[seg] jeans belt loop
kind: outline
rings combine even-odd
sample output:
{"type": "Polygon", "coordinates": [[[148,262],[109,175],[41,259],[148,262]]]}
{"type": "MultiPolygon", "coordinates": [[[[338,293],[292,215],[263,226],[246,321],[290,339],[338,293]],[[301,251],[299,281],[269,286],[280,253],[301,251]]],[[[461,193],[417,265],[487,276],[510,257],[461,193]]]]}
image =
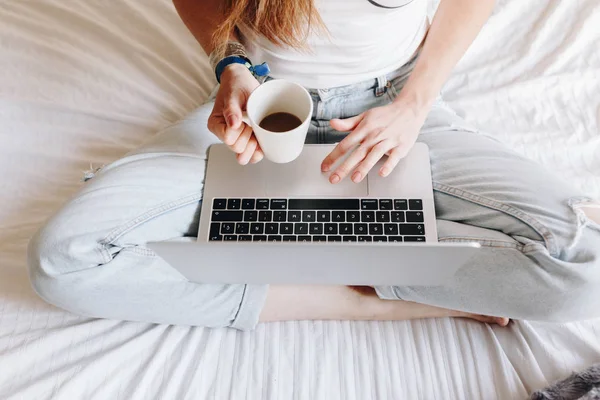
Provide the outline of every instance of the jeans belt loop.
{"type": "Polygon", "coordinates": [[[374,88],[374,93],[376,97],[379,97],[385,94],[390,86],[386,76],[381,76],[383,77],[377,77],[376,79],[377,85],[375,89],[374,88]]]}

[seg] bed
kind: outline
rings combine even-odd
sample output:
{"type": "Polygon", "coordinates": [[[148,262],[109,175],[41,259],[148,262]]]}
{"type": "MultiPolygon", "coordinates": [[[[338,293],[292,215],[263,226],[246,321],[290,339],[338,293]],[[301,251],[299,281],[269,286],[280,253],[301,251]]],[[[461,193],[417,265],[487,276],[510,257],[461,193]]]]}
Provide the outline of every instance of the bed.
{"type": "MultiPolygon", "coordinates": [[[[162,128],[185,116],[207,98],[215,83],[202,50],[183,26],[169,0],[79,1],[49,0],[3,0],[0,4],[0,290],[0,398],[5,399],[371,399],[525,399],[530,392],[600,360],[600,319],[559,325],[517,320],[505,329],[466,320],[444,318],[406,322],[297,322],[261,324],[253,333],[80,318],[43,303],[30,288],[25,263],[25,247],[32,232],[79,188],[85,171],[113,161],[162,128]]],[[[443,91],[444,98],[467,120],[584,189],[590,195],[600,199],[600,5],[597,0],[560,1],[556,0],[501,0],[485,29],[459,65],[443,91]]]]}

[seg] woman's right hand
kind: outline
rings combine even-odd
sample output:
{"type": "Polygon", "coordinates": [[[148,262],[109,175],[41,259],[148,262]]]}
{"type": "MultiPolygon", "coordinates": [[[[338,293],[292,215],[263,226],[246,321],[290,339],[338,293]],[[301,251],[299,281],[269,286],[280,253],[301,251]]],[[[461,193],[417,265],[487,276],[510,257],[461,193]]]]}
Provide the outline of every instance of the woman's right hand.
{"type": "Polygon", "coordinates": [[[252,92],[259,84],[249,70],[241,64],[231,64],[225,68],[221,75],[221,84],[217,94],[212,112],[208,120],[208,129],[236,153],[238,162],[243,165],[259,162],[264,156],[251,127],[245,124],[242,119],[242,111],[245,110],[247,100],[252,92]]]}

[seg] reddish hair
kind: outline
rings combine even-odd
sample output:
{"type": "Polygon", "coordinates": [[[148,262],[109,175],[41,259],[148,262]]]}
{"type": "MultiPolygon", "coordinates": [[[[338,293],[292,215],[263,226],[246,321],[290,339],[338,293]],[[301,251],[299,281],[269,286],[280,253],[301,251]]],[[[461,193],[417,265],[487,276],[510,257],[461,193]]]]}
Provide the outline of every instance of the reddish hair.
{"type": "Polygon", "coordinates": [[[287,46],[295,48],[304,48],[307,36],[313,28],[322,29],[324,25],[314,5],[314,0],[223,0],[224,13],[228,17],[214,34],[213,39],[216,49],[222,48],[229,39],[230,34],[238,27],[242,25],[263,36],[271,42],[281,46],[287,46]]]}

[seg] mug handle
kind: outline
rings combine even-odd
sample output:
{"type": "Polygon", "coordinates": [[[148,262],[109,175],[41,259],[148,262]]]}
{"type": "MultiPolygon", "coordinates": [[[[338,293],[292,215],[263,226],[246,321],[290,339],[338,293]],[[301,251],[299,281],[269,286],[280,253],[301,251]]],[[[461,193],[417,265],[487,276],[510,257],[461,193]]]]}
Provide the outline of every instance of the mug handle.
{"type": "Polygon", "coordinates": [[[243,111],[242,114],[242,121],[247,125],[251,127],[252,127],[252,123],[246,111],[243,111]]]}

